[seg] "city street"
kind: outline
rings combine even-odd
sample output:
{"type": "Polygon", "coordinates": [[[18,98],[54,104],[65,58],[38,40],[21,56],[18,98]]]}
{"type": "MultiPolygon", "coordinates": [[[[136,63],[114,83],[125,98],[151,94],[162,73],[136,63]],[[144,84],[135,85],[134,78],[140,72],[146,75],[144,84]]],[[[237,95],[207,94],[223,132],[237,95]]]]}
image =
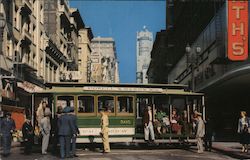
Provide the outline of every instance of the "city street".
{"type": "MultiPolygon", "coordinates": [[[[180,149],[155,149],[145,150],[137,149],[133,150],[127,149],[113,149],[111,153],[105,155],[101,153],[97,150],[98,151],[92,151],[80,149],[79,148],[76,154],[80,156],[76,158],[71,158],[76,160],[78,159],[81,160],[87,159],[90,160],[137,160],[135,159],[142,160],[162,160],[166,159],[171,160],[193,160],[197,159],[202,160],[202,159],[207,160],[222,160],[233,159],[233,158],[226,156],[214,151],[210,152],[206,152],[202,154],[197,154],[196,151],[196,147],[192,147],[192,148],[188,150],[180,149]]],[[[28,155],[23,155],[20,147],[15,147],[17,148],[12,149],[12,153],[10,157],[6,158],[1,157],[3,158],[1,160],[7,159],[10,160],[24,159],[29,160],[45,160],[60,159],[57,157],[53,156],[50,154],[44,156],[37,152],[27,156],[28,155]]]]}

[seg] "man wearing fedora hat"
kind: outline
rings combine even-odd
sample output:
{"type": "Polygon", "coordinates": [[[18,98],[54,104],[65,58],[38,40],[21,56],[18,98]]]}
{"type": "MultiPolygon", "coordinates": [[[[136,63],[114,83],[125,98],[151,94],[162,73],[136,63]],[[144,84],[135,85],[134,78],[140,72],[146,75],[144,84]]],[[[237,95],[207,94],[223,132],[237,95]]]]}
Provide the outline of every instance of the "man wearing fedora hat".
{"type": "Polygon", "coordinates": [[[43,137],[42,140],[42,154],[47,154],[47,150],[49,142],[50,134],[51,127],[50,118],[51,112],[49,108],[47,107],[44,112],[44,116],[41,121],[41,132],[43,137]]]}
{"type": "Polygon", "coordinates": [[[195,115],[197,116],[196,120],[197,118],[197,129],[196,133],[197,143],[198,153],[202,153],[204,152],[203,143],[203,138],[205,134],[205,126],[204,122],[202,118],[202,114],[196,111],[195,110],[195,115]]]}

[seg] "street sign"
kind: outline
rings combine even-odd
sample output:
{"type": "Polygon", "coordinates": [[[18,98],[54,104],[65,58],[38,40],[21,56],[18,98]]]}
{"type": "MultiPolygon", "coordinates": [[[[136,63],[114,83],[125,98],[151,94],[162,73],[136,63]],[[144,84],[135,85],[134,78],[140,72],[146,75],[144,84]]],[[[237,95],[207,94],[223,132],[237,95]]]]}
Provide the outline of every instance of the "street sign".
{"type": "Polygon", "coordinates": [[[227,5],[228,13],[228,42],[227,46],[228,58],[233,61],[242,61],[247,59],[248,57],[248,1],[237,1],[231,0],[226,2],[229,4],[227,5]]]}

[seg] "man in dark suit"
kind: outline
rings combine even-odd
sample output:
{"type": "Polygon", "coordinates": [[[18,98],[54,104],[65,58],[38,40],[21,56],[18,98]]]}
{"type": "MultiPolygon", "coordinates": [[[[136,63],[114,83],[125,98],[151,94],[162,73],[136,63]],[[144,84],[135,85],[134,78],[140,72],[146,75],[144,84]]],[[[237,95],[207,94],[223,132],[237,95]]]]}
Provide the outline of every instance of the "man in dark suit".
{"type": "Polygon", "coordinates": [[[148,142],[149,140],[149,134],[150,134],[152,142],[153,140],[154,142],[155,138],[153,124],[153,118],[152,107],[149,105],[148,105],[144,112],[143,122],[144,124],[144,131],[145,141],[148,142]]]}
{"type": "Polygon", "coordinates": [[[3,150],[3,155],[4,157],[9,156],[11,147],[12,135],[12,134],[14,131],[16,127],[15,128],[15,123],[13,119],[11,117],[11,113],[7,112],[9,113],[6,113],[5,117],[2,121],[0,125],[1,125],[0,132],[2,136],[3,150]]]}
{"type": "Polygon", "coordinates": [[[72,107],[71,106],[70,115],[69,113],[71,120],[72,125],[73,123],[73,129],[72,133],[73,133],[71,140],[72,138],[71,142],[72,140],[72,152],[71,150],[72,156],[77,157],[78,157],[75,153],[76,148],[76,144],[77,134],[79,134],[79,129],[77,123],[77,118],[74,112],[74,108],[72,107]]]}
{"type": "Polygon", "coordinates": [[[69,114],[71,109],[71,107],[68,107],[68,106],[63,109],[63,113],[58,119],[58,133],[60,145],[60,152],[61,158],[72,158],[72,156],[70,156],[70,144],[71,138],[73,134],[73,126],[71,118],[69,114]],[[64,149],[65,147],[66,149],[66,150],[64,149]]]}
{"type": "Polygon", "coordinates": [[[31,117],[27,117],[25,122],[22,127],[22,131],[24,142],[24,154],[30,154],[32,149],[34,134],[33,125],[32,127],[31,121],[31,117]]]}

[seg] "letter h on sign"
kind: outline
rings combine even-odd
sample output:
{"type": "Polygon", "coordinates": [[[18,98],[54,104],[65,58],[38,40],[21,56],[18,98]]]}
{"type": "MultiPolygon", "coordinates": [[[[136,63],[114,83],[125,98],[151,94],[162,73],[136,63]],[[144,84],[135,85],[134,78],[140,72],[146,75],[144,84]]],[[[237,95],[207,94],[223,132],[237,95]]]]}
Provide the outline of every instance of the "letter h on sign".
{"type": "Polygon", "coordinates": [[[228,45],[227,43],[228,58],[233,61],[242,61],[247,59],[248,57],[248,1],[237,1],[229,0],[228,2],[227,0],[228,6],[228,34],[228,45]]]}

